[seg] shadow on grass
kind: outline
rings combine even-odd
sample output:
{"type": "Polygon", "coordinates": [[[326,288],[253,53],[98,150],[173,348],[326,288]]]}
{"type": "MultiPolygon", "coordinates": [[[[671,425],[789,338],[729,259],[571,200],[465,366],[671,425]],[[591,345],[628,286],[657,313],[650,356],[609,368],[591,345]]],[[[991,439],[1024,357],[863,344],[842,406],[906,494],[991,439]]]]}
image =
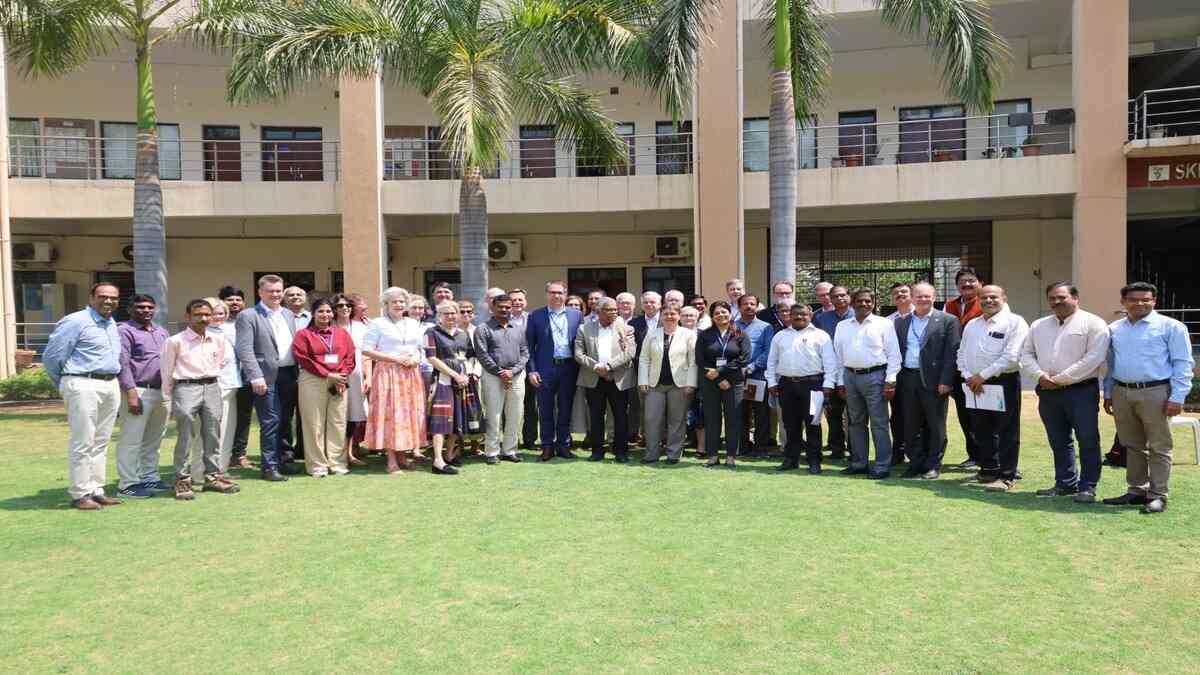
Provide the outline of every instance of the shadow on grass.
{"type": "Polygon", "coordinates": [[[43,489],[34,494],[21,496],[0,500],[0,511],[26,511],[49,510],[66,510],[71,508],[71,501],[64,487],[43,489]]]}
{"type": "Polygon", "coordinates": [[[1034,492],[1023,490],[1022,481],[1018,481],[1014,490],[1006,493],[991,492],[958,480],[941,478],[936,480],[904,479],[893,477],[879,482],[884,488],[921,490],[946,499],[968,500],[980,502],[1007,509],[1055,512],[1059,513],[1080,512],[1114,515],[1127,511],[1127,509],[1103,505],[1099,500],[1092,504],[1080,504],[1067,497],[1044,498],[1036,496],[1034,492]]]}
{"type": "Polygon", "coordinates": [[[67,417],[65,413],[61,412],[51,412],[26,412],[14,413],[0,412],[0,422],[8,423],[23,422],[67,424],[67,417]]]}

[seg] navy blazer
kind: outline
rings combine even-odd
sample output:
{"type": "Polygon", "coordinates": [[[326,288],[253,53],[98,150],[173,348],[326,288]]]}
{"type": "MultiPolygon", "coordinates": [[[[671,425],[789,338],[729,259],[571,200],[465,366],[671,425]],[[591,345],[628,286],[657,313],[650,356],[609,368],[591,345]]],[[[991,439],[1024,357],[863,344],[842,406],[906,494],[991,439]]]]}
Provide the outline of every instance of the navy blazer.
{"type": "MultiPolygon", "coordinates": [[[[930,313],[927,326],[920,345],[915,346],[920,352],[920,373],[922,386],[928,390],[936,390],[938,385],[955,386],[957,375],[957,357],[961,336],[960,324],[958,318],[934,308],[930,313]]],[[[915,347],[909,343],[908,336],[913,314],[896,320],[894,324],[901,353],[901,362],[903,365],[908,349],[915,347]]]]}
{"type": "MultiPolygon", "coordinates": [[[[643,343],[648,333],[648,323],[643,313],[631,319],[628,324],[634,331],[636,350],[636,357],[640,358],[643,343]]],[[[659,316],[659,326],[661,326],[661,310],[659,316]]]]}
{"type": "MultiPolygon", "coordinates": [[[[548,308],[542,307],[528,314],[526,325],[526,335],[530,361],[527,370],[531,374],[550,369],[553,363],[554,347],[548,308]]],[[[574,368],[573,348],[576,336],[583,319],[582,313],[572,308],[566,308],[568,328],[567,335],[568,362],[574,368]]]]}

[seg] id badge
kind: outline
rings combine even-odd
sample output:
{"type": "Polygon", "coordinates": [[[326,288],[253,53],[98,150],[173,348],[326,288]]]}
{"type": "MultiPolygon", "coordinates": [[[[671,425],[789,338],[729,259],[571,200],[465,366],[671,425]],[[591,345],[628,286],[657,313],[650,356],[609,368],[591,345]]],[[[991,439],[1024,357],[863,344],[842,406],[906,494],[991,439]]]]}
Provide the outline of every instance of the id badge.
{"type": "Polygon", "coordinates": [[[715,362],[716,367],[721,368],[725,367],[727,363],[727,359],[723,358],[718,358],[715,362]]]}
{"type": "Polygon", "coordinates": [[[324,363],[327,365],[334,365],[338,364],[340,359],[337,354],[324,354],[324,363]]]}
{"type": "Polygon", "coordinates": [[[457,352],[456,353],[456,359],[461,361],[466,359],[466,353],[463,351],[459,351],[457,352]]]}

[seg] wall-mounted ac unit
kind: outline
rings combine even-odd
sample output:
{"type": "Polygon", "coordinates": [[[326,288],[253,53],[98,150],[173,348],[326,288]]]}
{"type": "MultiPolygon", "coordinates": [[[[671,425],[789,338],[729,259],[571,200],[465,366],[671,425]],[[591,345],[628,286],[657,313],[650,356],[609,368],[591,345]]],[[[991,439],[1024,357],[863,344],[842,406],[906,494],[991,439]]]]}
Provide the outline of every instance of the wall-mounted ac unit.
{"type": "Polygon", "coordinates": [[[489,262],[495,263],[504,262],[520,262],[522,258],[522,248],[520,240],[510,239],[498,239],[489,241],[487,250],[489,262]]]}
{"type": "Polygon", "coordinates": [[[674,259],[686,259],[691,257],[691,242],[690,237],[684,236],[657,236],[655,239],[655,246],[654,257],[661,260],[674,259]]]}
{"type": "Polygon", "coordinates": [[[55,252],[50,242],[42,241],[37,241],[33,242],[23,242],[13,243],[12,248],[13,258],[14,262],[40,263],[49,263],[53,261],[55,252]]]}

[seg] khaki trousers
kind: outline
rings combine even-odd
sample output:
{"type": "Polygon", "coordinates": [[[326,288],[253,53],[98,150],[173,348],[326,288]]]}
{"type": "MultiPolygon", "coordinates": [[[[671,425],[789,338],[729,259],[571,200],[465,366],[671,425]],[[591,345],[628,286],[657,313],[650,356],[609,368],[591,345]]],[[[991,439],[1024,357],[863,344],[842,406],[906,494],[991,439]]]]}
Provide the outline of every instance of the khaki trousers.
{"type": "Polygon", "coordinates": [[[222,392],[218,383],[205,384],[176,382],[172,392],[171,404],[177,427],[177,438],[174,456],[175,478],[179,479],[192,478],[191,454],[198,451],[201,455],[203,476],[217,476],[222,472],[219,463],[220,441],[220,426],[223,413],[222,392]]]}
{"type": "Polygon", "coordinates": [[[518,436],[522,429],[524,407],[525,379],[524,374],[513,378],[510,387],[506,389],[499,377],[483,372],[481,379],[481,391],[483,407],[486,418],[485,441],[485,454],[489,457],[497,457],[502,453],[508,456],[516,455],[518,436]]]}
{"type": "Polygon", "coordinates": [[[298,384],[298,401],[304,441],[304,458],[307,472],[311,475],[324,475],[335,469],[338,473],[348,471],[345,434],[348,399],[347,392],[334,397],[329,391],[329,384],[327,380],[301,369],[298,384]]]}
{"type": "Polygon", "coordinates": [[[1169,398],[1170,386],[1166,384],[1145,389],[1133,389],[1117,386],[1113,386],[1113,409],[1118,435],[1123,446],[1127,447],[1127,480],[1129,493],[1154,498],[1168,496],[1168,485],[1172,463],[1173,441],[1168,420],[1163,411],[1164,402],[1169,398]]]}
{"type": "Polygon", "coordinates": [[[136,389],[142,405],[142,413],[138,415],[130,414],[126,398],[122,394],[119,413],[120,433],[116,453],[116,462],[119,479],[118,489],[124,489],[133,485],[160,480],[159,472],[159,453],[170,413],[170,401],[164,398],[160,389],[140,388],[136,389]]]}
{"type": "MultiPolygon", "coordinates": [[[[236,408],[238,389],[221,389],[221,409],[222,413],[219,425],[219,453],[218,464],[222,474],[227,474],[229,469],[232,446],[236,430],[237,413],[236,408]]],[[[198,450],[192,453],[192,459],[191,470],[193,482],[202,482],[204,478],[204,470],[203,455],[199,450],[202,446],[197,436],[199,430],[194,431],[194,439],[198,450]]]]}
{"type": "Polygon", "coordinates": [[[59,391],[63,398],[68,417],[70,432],[68,447],[69,475],[68,493],[73,500],[88,496],[102,494],[106,478],[106,451],[118,413],[120,397],[119,385],[115,378],[108,381],[69,376],[60,378],[59,391]]]}

